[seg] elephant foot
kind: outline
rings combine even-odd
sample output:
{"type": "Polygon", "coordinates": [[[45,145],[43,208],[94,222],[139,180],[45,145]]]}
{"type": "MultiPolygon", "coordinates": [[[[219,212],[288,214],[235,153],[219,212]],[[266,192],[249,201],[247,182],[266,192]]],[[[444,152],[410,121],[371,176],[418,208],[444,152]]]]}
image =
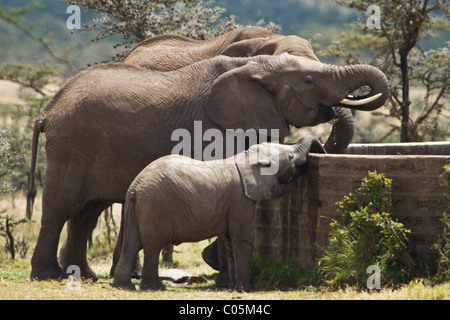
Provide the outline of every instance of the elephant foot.
{"type": "Polygon", "coordinates": [[[80,267],[80,277],[85,279],[89,279],[95,282],[98,280],[98,277],[96,273],[85,263],[85,264],[80,266],[74,263],[65,267],[65,265],[63,265],[63,270],[65,270],[69,269],[70,266],[75,266],[80,267]]]}
{"type": "Polygon", "coordinates": [[[66,273],[62,270],[58,264],[59,263],[56,263],[51,266],[44,268],[40,268],[32,267],[32,270],[30,274],[30,279],[33,280],[41,281],[46,280],[57,280],[59,281],[67,278],[68,277],[66,273]]]}
{"type": "Polygon", "coordinates": [[[132,281],[122,281],[114,279],[113,283],[110,285],[113,287],[120,289],[133,291],[136,290],[135,286],[130,282],[132,281]]]}
{"type": "Polygon", "coordinates": [[[215,284],[217,288],[225,288],[229,287],[229,278],[228,271],[224,272],[219,272],[215,279],[215,284]]]}
{"type": "Polygon", "coordinates": [[[69,270],[71,266],[75,266],[79,268],[80,272],[80,277],[85,279],[89,279],[95,282],[99,279],[98,278],[97,274],[92,270],[85,259],[77,258],[79,257],[71,258],[66,258],[69,256],[66,254],[61,254],[59,260],[60,263],[64,272],[69,270]]]}
{"type": "Polygon", "coordinates": [[[145,291],[165,291],[166,289],[166,288],[162,283],[160,280],[148,283],[143,283],[141,282],[140,286],[140,290],[145,291]]]}
{"type": "Polygon", "coordinates": [[[89,279],[95,282],[99,279],[98,278],[97,274],[88,267],[90,269],[81,272],[81,277],[87,279],[89,279]]]}
{"type": "Polygon", "coordinates": [[[246,292],[253,292],[255,289],[253,285],[253,284],[250,283],[245,285],[241,283],[240,284],[236,284],[234,287],[234,289],[229,289],[229,291],[246,292]]]}

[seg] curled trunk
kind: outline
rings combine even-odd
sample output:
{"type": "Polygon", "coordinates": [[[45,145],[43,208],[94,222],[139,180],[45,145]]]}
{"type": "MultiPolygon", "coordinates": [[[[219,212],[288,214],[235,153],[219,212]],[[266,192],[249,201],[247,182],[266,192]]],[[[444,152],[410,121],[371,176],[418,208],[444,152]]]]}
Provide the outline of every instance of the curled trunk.
{"type": "Polygon", "coordinates": [[[344,96],[339,106],[365,111],[372,111],[377,109],[384,105],[389,96],[389,85],[388,80],[382,71],[375,67],[368,65],[353,65],[355,66],[341,67],[334,70],[334,75],[341,87],[344,96]],[[369,93],[362,96],[351,96],[350,93],[364,86],[369,86],[371,90],[369,93]]]}

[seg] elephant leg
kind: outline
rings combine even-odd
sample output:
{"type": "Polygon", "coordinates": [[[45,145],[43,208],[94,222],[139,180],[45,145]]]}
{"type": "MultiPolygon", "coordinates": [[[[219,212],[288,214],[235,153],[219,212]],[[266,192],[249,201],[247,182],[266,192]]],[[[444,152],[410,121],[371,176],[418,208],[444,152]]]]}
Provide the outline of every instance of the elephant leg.
{"type": "Polygon", "coordinates": [[[123,244],[124,228],[124,219],[123,210],[123,206],[122,204],[121,218],[120,227],[117,242],[116,240],[116,245],[113,254],[112,261],[112,265],[110,271],[110,276],[114,278],[114,274],[117,267],[118,262],[120,258],[121,253],[123,244]]]}
{"type": "Polygon", "coordinates": [[[171,244],[170,244],[166,246],[162,249],[162,263],[173,263],[173,249],[175,247],[171,244]]]}
{"type": "Polygon", "coordinates": [[[215,270],[219,270],[218,246],[218,242],[216,238],[213,242],[203,249],[202,253],[202,257],[207,264],[212,268],[215,270]]]}
{"type": "Polygon", "coordinates": [[[75,265],[79,267],[81,272],[81,277],[97,280],[98,278],[96,274],[90,268],[86,259],[87,249],[87,242],[89,235],[96,225],[99,216],[111,204],[110,202],[94,201],[88,203],[81,212],[72,217],[67,224],[67,238],[60,251],[60,263],[64,270],[71,265],[75,265]]]}
{"type": "MultiPolygon", "coordinates": [[[[139,252],[142,248],[139,237],[138,227],[134,224],[129,226],[129,230],[127,232],[127,241],[126,239],[127,246],[120,246],[120,252],[117,256],[118,260],[114,272],[114,280],[112,286],[120,288],[134,290],[135,288],[131,281],[132,276],[132,272],[135,264],[135,259],[139,252]]],[[[123,228],[121,233],[124,233],[123,228]]]]}
{"type": "Polygon", "coordinates": [[[58,167],[54,165],[49,161],[47,166],[53,170],[47,169],[45,183],[42,198],[42,211],[41,226],[37,242],[31,260],[31,271],[30,278],[36,280],[41,280],[52,279],[59,280],[67,277],[66,271],[59,266],[57,258],[57,251],[61,232],[66,221],[70,219],[81,207],[73,207],[68,204],[75,203],[74,198],[76,196],[71,188],[60,177],[67,171],[65,167],[58,167]]]}
{"type": "Polygon", "coordinates": [[[59,266],[56,253],[57,253],[58,244],[61,232],[65,222],[52,222],[50,223],[42,222],[37,242],[31,261],[32,270],[31,271],[30,278],[36,280],[43,280],[52,279],[59,280],[67,277],[66,273],[59,266]]]}
{"type": "MultiPolygon", "coordinates": [[[[110,276],[114,278],[114,272],[116,268],[117,264],[119,260],[122,248],[123,241],[124,227],[123,210],[123,206],[122,204],[121,216],[121,220],[119,232],[118,237],[115,248],[113,253],[112,264],[110,271],[110,276]]],[[[133,269],[131,273],[131,277],[137,279],[139,279],[143,276],[141,275],[142,269],[142,265],[140,261],[139,253],[136,254],[136,255],[133,269]]]]}
{"type": "Polygon", "coordinates": [[[228,287],[230,282],[229,274],[230,274],[229,268],[230,264],[229,263],[228,252],[226,247],[225,236],[218,236],[216,242],[217,240],[217,253],[219,268],[219,273],[215,280],[216,287],[228,287]]]}
{"type": "MultiPolygon", "coordinates": [[[[140,290],[165,290],[165,287],[160,280],[158,274],[159,261],[159,257],[162,247],[157,245],[157,243],[151,243],[151,245],[144,248],[144,263],[142,273],[142,278],[140,286],[140,290]]],[[[155,242],[153,241],[147,241],[150,242],[155,242]]]]}
{"type": "MultiPolygon", "coordinates": [[[[228,279],[226,287],[230,290],[234,290],[235,286],[236,286],[235,271],[235,262],[234,260],[235,258],[231,239],[229,235],[225,235],[221,237],[226,252],[227,258],[228,279]]],[[[219,287],[217,284],[217,277],[216,280],[216,286],[219,287]]],[[[219,278],[220,274],[220,272],[218,276],[219,278]]],[[[224,287],[226,286],[221,286],[224,287]]]]}
{"type": "Polygon", "coordinates": [[[205,262],[214,269],[220,271],[215,281],[217,287],[228,287],[229,283],[229,277],[227,252],[225,247],[225,243],[224,236],[218,236],[216,240],[214,241],[202,251],[202,256],[205,262]]]}
{"type": "Polygon", "coordinates": [[[236,284],[235,290],[240,292],[244,291],[246,292],[253,291],[254,288],[251,282],[251,262],[253,250],[253,243],[251,242],[240,239],[232,239],[232,243],[234,256],[234,265],[236,284]]]}

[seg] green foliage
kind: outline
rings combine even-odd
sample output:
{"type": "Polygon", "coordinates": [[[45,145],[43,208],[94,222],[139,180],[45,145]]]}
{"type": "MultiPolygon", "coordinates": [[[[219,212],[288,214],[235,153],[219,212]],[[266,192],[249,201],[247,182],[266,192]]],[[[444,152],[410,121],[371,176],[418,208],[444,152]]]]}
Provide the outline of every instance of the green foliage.
{"type": "MultiPolygon", "coordinates": [[[[39,11],[39,9],[43,9],[45,6],[34,1],[24,8],[10,8],[9,4],[4,7],[0,8],[0,19],[11,26],[14,26],[16,31],[19,30],[36,44],[39,44],[40,47],[45,50],[49,57],[55,62],[66,65],[69,72],[73,75],[78,71],[71,62],[61,55],[55,53],[54,48],[51,46],[54,41],[52,32],[45,35],[39,34],[38,36],[34,29],[37,25],[42,25],[42,22],[34,24],[27,21],[30,14],[34,11],[39,11]]],[[[47,65],[43,65],[47,71],[52,68],[47,65]]],[[[32,68],[28,67],[28,69],[33,70],[32,68]]],[[[16,67],[21,65],[15,65],[16,67]]]]}
{"type": "MultiPolygon", "coordinates": [[[[33,129],[36,116],[49,100],[51,96],[37,96],[33,94],[25,93],[20,96],[24,100],[24,104],[13,104],[3,105],[7,108],[2,107],[0,111],[0,119],[10,119],[7,126],[0,123],[0,197],[5,194],[22,191],[28,191],[29,167],[31,155],[31,142],[33,129]]],[[[37,186],[41,187],[43,184],[43,174],[46,162],[45,151],[44,136],[41,134],[41,141],[38,145],[38,153],[36,165],[36,178],[37,186]]],[[[40,80],[35,81],[40,83],[40,80]]]]}
{"type": "Polygon", "coordinates": [[[50,77],[56,75],[56,73],[52,67],[48,64],[39,62],[37,67],[35,67],[18,63],[13,63],[11,64],[7,63],[3,64],[0,68],[0,80],[7,80],[18,83],[25,87],[32,89],[43,96],[47,95],[41,90],[50,82],[50,77]]]}
{"type": "Polygon", "coordinates": [[[116,35],[120,35],[122,39],[114,47],[124,46],[128,48],[133,44],[155,35],[170,33],[178,34],[195,39],[207,39],[231,30],[237,27],[234,16],[224,17],[226,10],[220,7],[212,7],[213,1],[197,0],[193,1],[179,0],[143,0],[118,1],[108,0],[67,0],[68,3],[84,6],[89,9],[97,11],[101,16],[84,26],[84,30],[95,30],[99,31],[95,41],[116,35]]]}
{"type": "Polygon", "coordinates": [[[15,253],[18,251],[21,257],[25,257],[29,247],[24,237],[21,241],[16,241],[15,237],[13,233],[14,228],[21,224],[32,222],[28,219],[21,219],[17,221],[14,216],[4,215],[0,215],[0,236],[4,237],[6,242],[5,244],[5,248],[10,254],[12,259],[15,259],[15,253]]]}
{"type": "Polygon", "coordinates": [[[444,194],[450,201],[450,164],[448,164],[444,166],[444,171],[440,176],[440,185],[443,189],[444,187],[444,194]]]}
{"type": "Polygon", "coordinates": [[[366,286],[367,274],[367,268],[372,265],[377,265],[380,269],[382,286],[392,286],[410,280],[413,263],[407,252],[407,235],[411,231],[404,228],[403,224],[392,219],[389,213],[391,205],[391,190],[392,180],[376,172],[369,172],[369,176],[363,179],[362,184],[355,195],[351,193],[336,204],[343,213],[343,223],[334,220],[330,223],[331,229],[328,246],[319,261],[319,276],[324,283],[336,287],[355,286],[361,289],[366,286]]]}
{"type": "Polygon", "coordinates": [[[290,288],[294,288],[305,287],[313,285],[315,280],[315,274],[313,270],[303,270],[296,261],[279,261],[269,257],[265,257],[256,253],[252,256],[252,280],[257,290],[284,290],[290,288]]]}
{"type": "Polygon", "coordinates": [[[4,128],[0,127],[0,193],[10,193],[15,191],[17,187],[14,182],[15,178],[15,172],[23,163],[24,159],[19,141],[10,128],[4,128]]]}
{"type": "MultiPolygon", "coordinates": [[[[438,250],[439,256],[437,263],[438,265],[438,269],[435,278],[438,282],[444,282],[450,280],[450,217],[445,211],[443,216],[440,220],[444,226],[442,234],[439,237],[437,243],[434,244],[432,248],[438,250]]],[[[444,193],[446,197],[450,200],[450,164],[444,165],[444,171],[440,177],[440,186],[444,188],[444,193]]]]}

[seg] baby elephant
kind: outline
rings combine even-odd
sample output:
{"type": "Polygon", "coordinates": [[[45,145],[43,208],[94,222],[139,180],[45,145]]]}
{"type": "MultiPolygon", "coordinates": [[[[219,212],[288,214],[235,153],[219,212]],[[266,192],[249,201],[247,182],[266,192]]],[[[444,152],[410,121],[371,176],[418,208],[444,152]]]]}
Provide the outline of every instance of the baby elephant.
{"type": "Polygon", "coordinates": [[[199,161],[180,155],[171,155],[163,157],[151,163],[137,176],[128,189],[124,206],[124,238],[120,256],[115,272],[113,286],[121,288],[134,289],[130,278],[136,255],[142,248],[144,252],[144,261],[140,290],[165,290],[164,285],[160,282],[158,274],[159,255],[162,248],[169,244],[177,245],[183,242],[194,242],[220,235],[224,235],[227,251],[229,269],[230,289],[252,291],[252,286],[250,276],[254,237],[255,203],[259,200],[279,197],[283,193],[282,185],[290,182],[303,173],[309,152],[326,153],[321,144],[314,136],[307,136],[294,145],[267,143],[254,145],[247,150],[225,160],[199,161]]]}

